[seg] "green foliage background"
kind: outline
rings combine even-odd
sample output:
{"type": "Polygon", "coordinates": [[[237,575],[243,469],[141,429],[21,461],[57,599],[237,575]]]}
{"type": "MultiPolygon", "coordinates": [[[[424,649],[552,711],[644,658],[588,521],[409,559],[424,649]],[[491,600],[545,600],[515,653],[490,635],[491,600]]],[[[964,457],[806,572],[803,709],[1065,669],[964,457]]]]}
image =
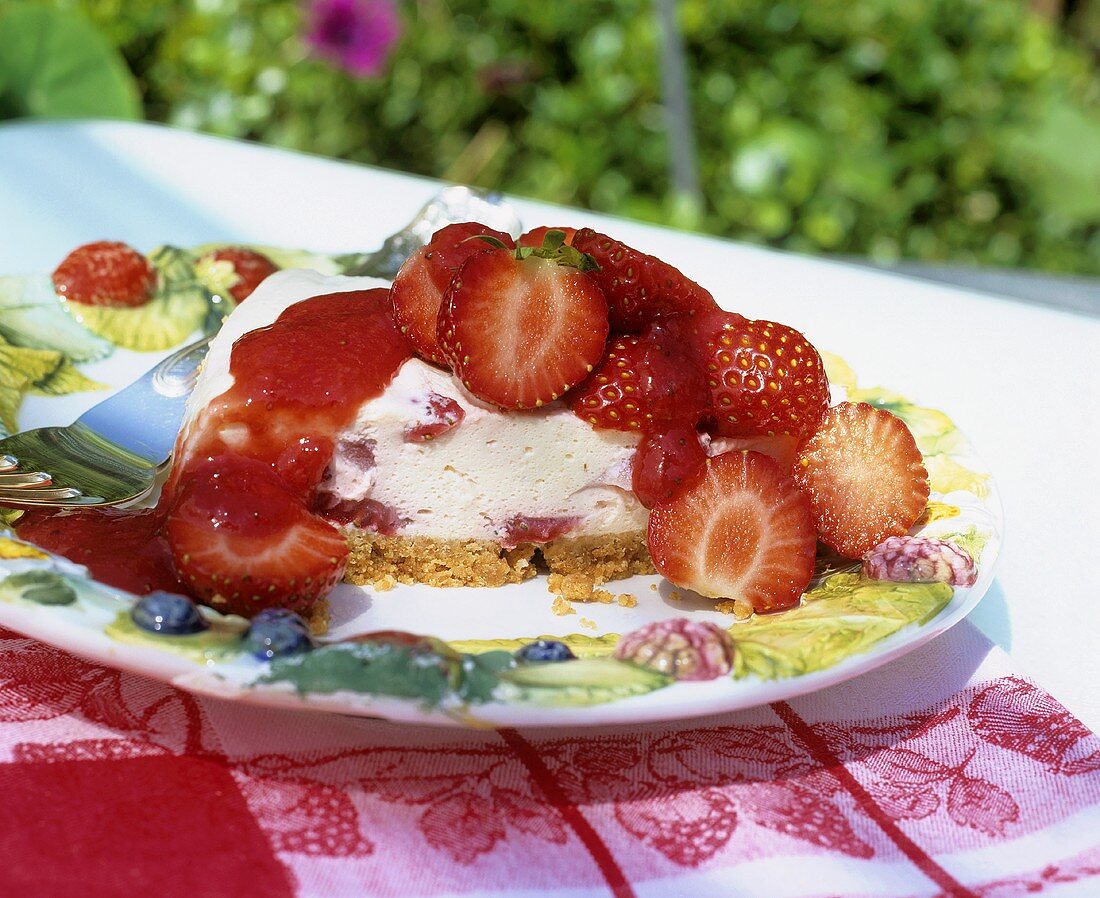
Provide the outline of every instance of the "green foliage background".
{"type": "Polygon", "coordinates": [[[795,249],[1100,272],[1100,77],[1087,55],[1016,0],[682,0],[678,10],[688,52],[704,201],[700,208],[670,191],[653,0],[596,0],[556,6],[521,0],[402,0],[405,33],[383,77],[359,82],[311,57],[302,41],[303,6],[291,0],[49,0],[57,8],[80,7],[123,54],[140,81],[147,117],[174,124],[438,176],[469,180],[521,194],[795,249]]]}

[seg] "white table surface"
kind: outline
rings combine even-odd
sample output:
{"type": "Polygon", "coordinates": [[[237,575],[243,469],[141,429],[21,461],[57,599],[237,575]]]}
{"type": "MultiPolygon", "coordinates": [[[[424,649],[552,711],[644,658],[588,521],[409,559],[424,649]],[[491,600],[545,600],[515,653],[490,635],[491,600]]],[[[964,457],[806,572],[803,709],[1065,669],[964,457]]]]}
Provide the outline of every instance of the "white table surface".
{"type": "MultiPolygon", "coordinates": [[[[865,385],[884,384],[918,402],[947,411],[971,438],[998,482],[1005,504],[1007,535],[996,582],[970,619],[1008,652],[1020,666],[1095,730],[1100,730],[1100,526],[1096,509],[1100,503],[1100,376],[1100,320],[840,264],[518,200],[516,205],[527,224],[592,225],[663,257],[712,290],[721,303],[747,315],[789,322],[816,343],[847,358],[865,385]]],[[[0,127],[0,274],[50,271],[72,247],[94,239],[120,239],[146,250],[160,243],[194,244],[216,240],[236,240],[337,251],[368,250],[405,223],[439,186],[436,181],[142,124],[99,123],[17,123],[0,127]]]]}

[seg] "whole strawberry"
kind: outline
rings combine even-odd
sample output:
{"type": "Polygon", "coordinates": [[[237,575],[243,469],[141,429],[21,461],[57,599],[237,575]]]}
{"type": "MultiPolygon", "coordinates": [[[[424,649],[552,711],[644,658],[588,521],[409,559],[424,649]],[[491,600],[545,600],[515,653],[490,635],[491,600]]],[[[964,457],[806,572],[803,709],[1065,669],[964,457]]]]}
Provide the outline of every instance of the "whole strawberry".
{"type": "Polygon", "coordinates": [[[646,434],[638,445],[632,464],[632,489],[644,507],[651,508],[657,504],[671,499],[679,493],[693,486],[702,478],[705,471],[707,456],[700,442],[698,433],[693,425],[682,423],[666,423],[658,430],[646,434]]]}
{"type": "Polygon", "coordinates": [[[587,377],[602,356],[608,334],[607,303],[592,274],[594,261],[565,244],[562,231],[549,231],[541,248],[511,248],[500,241],[469,257],[452,282],[440,310],[437,335],[443,354],[467,390],[477,397],[506,409],[536,408],[556,399],[587,377]]]}
{"type": "Polygon", "coordinates": [[[576,249],[593,257],[599,266],[595,276],[608,301],[611,330],[620,333],[638,333],[656,319],[671,315],[719,309],[709,292],[669,264],[589,228],[583,228],[573,235],[572,244],[576,249]]]}
{"type": "Polygon", "coordinates": [[[718,312],[692,318],[696,354],[707,378],[716,432],[725,436],[766,436],[785,435],[799,439],[814,432],[829,404],[829,384],[820,355],[802,334],[786,325],[762,320],[748,320],[734,313],[718,312]]]}
{"type": "Polygon", "coordinates": [[[605,355],[590,376],[571,393],[571,407],[576,415],[596,428],[633,432],[642,432],[660,428],[665,422],[684,422],[694,426],[709,410],[709,394],[705,380],[679,334],[657,322],[640,335],[619,337],[609,342],[605,355]]]}
{"type": "Polygon", "coordinates": [[[157,282],[156,271],[143,254],[122,242],[100,241],[78,246],[59,264],[52,277],[56,292],[65,300],[87,305],[126,308],[142,306],[152,298],[157,282]]]}
{"type": "Polygon", "coordinates": [[[391,290],[395,322],[422,358],[446,366],[447,361],[437,340],[437,324],[441,304],[455,274],[472,255],[488,250],[490,246],[476,237],[489,235],[507,247],[514,245],[508,235],[476,222],[465,222],[446,226],[435,233],[428,244],[410,255],[395,278],[391,290]]]}
{"type": "Polygon", "coordinates": [[[200,278],[215,292],[227,291],[238,304],[252,294],[262,281],[279,269],[268,256],[257,251],[242,247],[225,247],[209,253],[199,259],[196,268],[200,278]]]}

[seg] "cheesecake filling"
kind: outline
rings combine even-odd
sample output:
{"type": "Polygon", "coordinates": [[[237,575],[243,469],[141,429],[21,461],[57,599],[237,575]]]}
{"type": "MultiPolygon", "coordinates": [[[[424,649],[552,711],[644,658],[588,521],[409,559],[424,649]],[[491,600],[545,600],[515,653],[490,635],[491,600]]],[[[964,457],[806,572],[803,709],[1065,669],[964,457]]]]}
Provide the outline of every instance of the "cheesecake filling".
{"type": "MultiPolygon", "coordinates": [[[[363,403],[334,441],[332,457],[318,489],[316,509],[335,522],[389,535],[442,539],[481,539],[509,546],[566,537],[635,532],[646,528],[647,512],[630,490],[630,468],[638,437],[632,434],[593,429],[560,403],[525,412],[504,412],[467,394],[452,375],[417,358],[407,359],[383,392],[363,403]]],[[[185,418],[185,434],[204,420],[203,411],[234,386],[230,365],[233,344],[248,332],[271,325],[292,305],[318,295],[386,286],[386,282],[368,278],[326,277],[310,271],[287,270],[269,277],[228,319],[211,348],[185,418]]],[[[182,439],[183,451],[199,441],[182,439]]],[[[230,443],[234,434],[224,433],[219,438],[230,443]]]]}
{"type": "Polygon", "coordinates": [[[444,539],[477,538],[512,545],[524,542],[544,542],[559,536],[621,533],[645,529],[647,513],[629,489],[629,468],[638,438],[632,434],[594,430],[560,403],[533,411],[503,413],[464,392],[453,376],[417,358],[406,361],[385,392],[362,406],[353,424],[340,435],[321,491],[340,501],[373,501],[393,510],[402,523],[396,534],[444,539]],[[443,434],[419,441],[407,436],[423,418],[430,396],[448,399],[461,409],[461,420],[443,434]]]}

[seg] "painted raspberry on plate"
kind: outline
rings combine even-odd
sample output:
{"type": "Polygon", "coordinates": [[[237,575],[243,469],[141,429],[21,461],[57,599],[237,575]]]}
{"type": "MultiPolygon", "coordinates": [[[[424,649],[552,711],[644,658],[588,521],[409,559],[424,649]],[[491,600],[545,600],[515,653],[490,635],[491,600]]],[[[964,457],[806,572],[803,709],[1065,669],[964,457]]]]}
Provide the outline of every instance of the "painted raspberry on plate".
{"type": "Polygon", "coordinates": [[[648,624],[625,635],[618,644],[615,651],[616,658],[656,670],[682,680],[712,680],[730,673],[733,665],[734,647],[730,635],[715,624],[705,621],[691,621],[685,617],[648,624]]]}
{"type": "Polygon", "coordinates": [[[863,562],[863,574],[873,579],[920,583],[943,582],[955,586],[972,586],[977,580],[977,567],[972,557],[963,549],[949,542],[918,536],[900,536],[889,538],[869,552],[863,562]]]}

